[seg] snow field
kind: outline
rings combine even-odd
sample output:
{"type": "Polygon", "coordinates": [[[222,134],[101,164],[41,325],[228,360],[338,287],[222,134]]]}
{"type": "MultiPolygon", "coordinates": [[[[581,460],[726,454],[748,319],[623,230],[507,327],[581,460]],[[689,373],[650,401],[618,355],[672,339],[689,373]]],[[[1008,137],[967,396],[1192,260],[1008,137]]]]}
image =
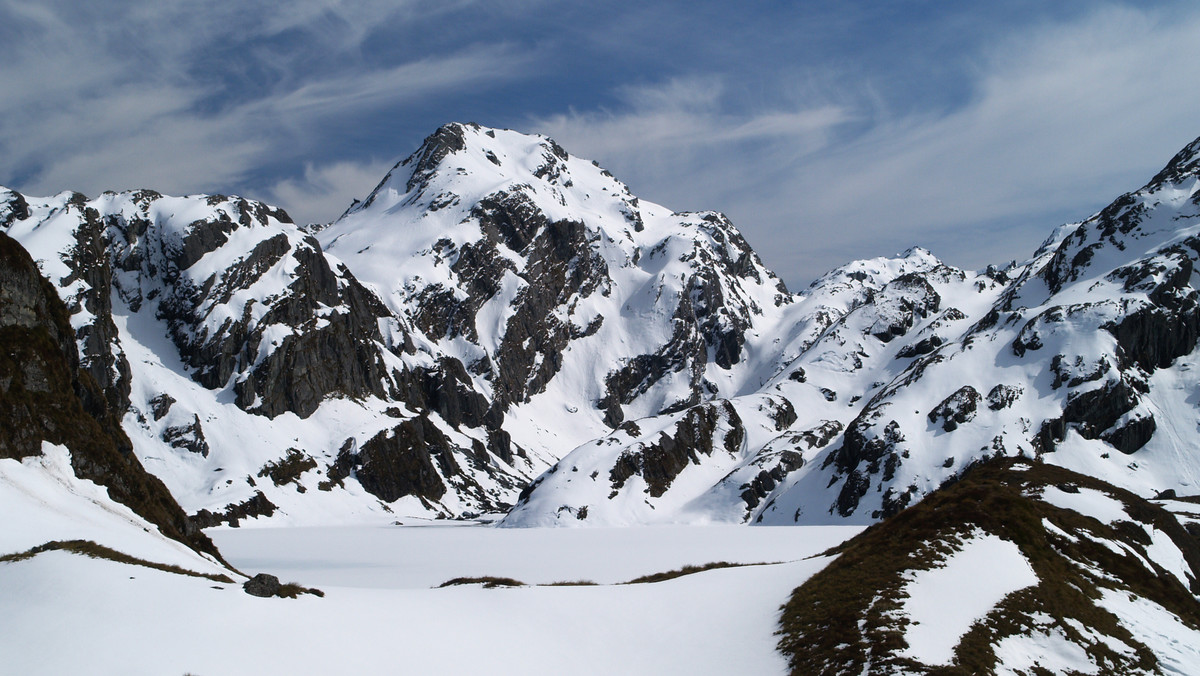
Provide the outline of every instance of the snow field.
{"type": "Polygon", "coordinates": [[[783,674],[787,665],[775,649],[778,610],[791,591],[829,562],[827,558],[804,559],[859,531],[855,528],[693,528],[500,530],[484,527],[407,527],[386,529],[261,529],[213,533],[231,562],[251,573],[261,561],[279,564],[269,572],[324,590],[325,598],[261,599],[245,595],[241,588],[54,552],[0,568],[0,652],[12,673],[212,674],[319,673],[656,674],[783,674]],[[688,563],[760,557],[791,562],[708,571],[654,584],[482,589],[479,585],[429,589],[426,583],[480,570],[542,582],[590,577],[609,582],[688,563]],[[72,636],[72,650],[61,650],[62,636],[72,636]]]}

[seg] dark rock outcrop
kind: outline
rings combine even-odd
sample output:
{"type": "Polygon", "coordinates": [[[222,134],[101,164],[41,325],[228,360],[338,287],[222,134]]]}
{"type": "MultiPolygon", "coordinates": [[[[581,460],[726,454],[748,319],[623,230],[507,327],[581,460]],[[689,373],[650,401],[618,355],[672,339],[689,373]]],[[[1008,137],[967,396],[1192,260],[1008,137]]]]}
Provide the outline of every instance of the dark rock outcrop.
{"type": "Polygon", "coordinates": [[[621,489],[630,477],[640,475],[648,486],[647,491],[651,497],[659,497],[665,493],[673,481],[690,464],[701,464],[700,455],[711,455],[720,450],[734,455],[740,449],[745,433],[740,416],[729,402],[723,401],[700,405],[689,409],[675,425],[672,433],[662,433],[654,442],[638,444],[636,451],[622,453],[610,471],[609,476],[614,491],[621,489]],[[723,436],[718,434],[718,428],[723,422],[730,427],[723,436]]]}
{"type": "Polygon", "coordinates": [[[193,415],[193,421],[185,425],[169,427],[163,431],[162,440],[175,448],[198,454],[207,457],[210,450],[204,435],[202,426],[198,415],[193,415]]]}
{"type": "Polygon", "coordinates": [[[260,573],[243,583],[243,589],[247,594],[258,597],[266,598],[275,596],[280,590],[282,585],[277,576],[264,573],[260,573]]]}
{"type": "Polygon", "coordinates": [[[955,430],[958,426],[974,419],[981,397],[973,387],[963,386],[938,404],[927,416],[930,422],[936,425],[940,419],[943,431],[950,432],[955,430]]]}
{"type": "Polygon", "coordinates": [[[351,443],[344,446],[329,474],[330,480],[339,480],[353,473],[363,488],[388,504],[410,494],[426,500],[437,501],[446,493],[446,486],[439,474],[450,476],[458,474],[460,470],[451,452],[457,447],[430,421],[424,417],[407,420],[389,430],[384,430],[356,448],[351,443]]]}
{"type": "Polygon", "coordinates": [[[208,528],[228,523],[231,527],[239,527],[241,519],[272,516],[278,508],[260,491],[256,491],[252,497],[242,502],[228,505],[224,510],[215,513],[203,508],[191,517],[199,528],[208,528]]]}
{"type": "Polygon", "coordinates": [[[17,459],[40,454],[43,441],[68,447],[75,476],[107,487],[109,496],[158,527],[163,534],[205,554],[221,558],[214,545],[184,513],[161,481],[146,472],[132,451],[132,446],[104,391],[86,370],[82,369],[66,309],[52,285],[40,275],[34,261],[20,245],[6,235],[0,233],[0,345],[5,346],[0,352],[0,457],[17,459]]]}

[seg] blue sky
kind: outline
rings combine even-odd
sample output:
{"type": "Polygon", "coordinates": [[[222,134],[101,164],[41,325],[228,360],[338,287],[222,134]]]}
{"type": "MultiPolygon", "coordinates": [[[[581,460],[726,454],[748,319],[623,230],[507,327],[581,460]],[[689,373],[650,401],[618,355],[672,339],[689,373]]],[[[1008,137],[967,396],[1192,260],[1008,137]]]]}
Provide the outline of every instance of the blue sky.
{"type": "Polygon", "coordinates": [[[307,0],[280,4],[162,0],[155,2],[0,1],[0,183],[32,194],[151,187],[167,193],[232,192],[281,204],[299,221],[330,221],[441,123],[454,120],[549,134],[574,154],[597,160],[642,197],[678,210],[716,209],[727,213],[793,289],[845,261],[924,245],[951,264],[972,267],[1026,257],[1058,223],[1083,219],[1121,193],[1139,187],[1200,130],[1200,8],[1185,2],[1123,3],[1005,0],[990,2],[579,2],[550,0],[406,2],[307,0]]]}

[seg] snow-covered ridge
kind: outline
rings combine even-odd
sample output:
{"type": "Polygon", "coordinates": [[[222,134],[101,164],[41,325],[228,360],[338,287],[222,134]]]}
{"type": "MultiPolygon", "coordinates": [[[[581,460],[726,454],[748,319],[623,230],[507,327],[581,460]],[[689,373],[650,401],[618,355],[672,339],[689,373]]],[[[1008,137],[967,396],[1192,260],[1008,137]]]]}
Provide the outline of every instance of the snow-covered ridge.
{"type": "MultiPolygon", "coordinates": [[[[1143,189],[1124,196],[1085,222],[1059,228],[1027,261],[975,272],[952,269],[918,248],[895,259],[854,262],[820,278],[790,304],[776,328],[778,368],[755,394],[730,398],[731,420],[751,420],[765,393],[787,401],[796,418],[774,435],[752,433],[759,425],[738,425],[747,440],[729,461],[698,458],[671,470],[679,483],[667,493],[625,489],[616,479],[622,459],[655,442],[615,434],[600,444],[584,444],[539,481],[505,523],[512,525],[690,521],[703,518],[770,523],[868,522],[895,513],[980,460],[998,456],[1043,457],[1151,496],[1166,489],[1197,493],[1200,462],[1184,451],[1194,415],[1196,343],[1200,322],[1193,271],[1200,254],[1195,143],[1143,189]],[[602,487],[584,490],[572,469],[583,462],[602,487]],[[721,465],[729,472],[719,482],[688,480],[721,465]]],[[[640,427],[661,428],[639,420],[640,427]]]]}

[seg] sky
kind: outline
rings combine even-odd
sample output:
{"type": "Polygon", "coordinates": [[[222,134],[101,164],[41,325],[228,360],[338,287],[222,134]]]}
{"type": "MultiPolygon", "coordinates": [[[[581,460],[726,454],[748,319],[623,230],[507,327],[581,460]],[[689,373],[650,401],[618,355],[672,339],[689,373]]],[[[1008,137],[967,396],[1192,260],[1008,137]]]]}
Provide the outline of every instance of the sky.
{"type": "Polygon", "coordinates": [[[532,0],[298,0],[286,3],[240,3],[209,0],[0,0],[0,183],[30,195],[149,188],[170,194],[235,193],[285,207],[297,222],[328,222],[370,191],[392,164],[412,152],[440,125],[455,120],[550,135],[573,154],[600,162],[641,198],[678,210],[717,210],[727,213],[767,263],[795,290],[842,262],[925,246],[949,264],[970,268],[1025,259],[1058,224],[1084,219],[1124,192],[1138,189],[1200,130],[1200,4],[1189,2],[842,0],[712,2],[532,0]]]}

